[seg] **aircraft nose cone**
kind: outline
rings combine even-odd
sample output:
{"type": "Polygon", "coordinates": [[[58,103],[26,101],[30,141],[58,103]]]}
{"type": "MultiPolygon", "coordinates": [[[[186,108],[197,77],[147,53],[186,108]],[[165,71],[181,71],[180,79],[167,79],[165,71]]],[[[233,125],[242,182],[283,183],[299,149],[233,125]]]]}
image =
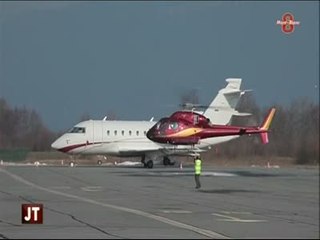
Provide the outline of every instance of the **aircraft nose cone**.
{"type": "Polygon", "coordinates": [[[65,138],[63,135],[62,137],[61,137],[54,141],[51,145],[52,148],[58,151],[66,153],[67,152],[73,149],[73,147],[74,146],[70,145],[70,140],[65,138]]]}
{"type": "Polygon", "coordinates": [[[52,148],[59,151],[62,151],[65,146],[66,148],[66,144],[64,140],[66,140],[62,137],[61,137],[57,139],[51,144],[51,146],[52,148]]]}
{"type": "Polygon", "coordinates": [[[51,148],[58,150],[59,146],[58,148],[58,143],[59,142],[55,141],[51,144],[51,148]]]}

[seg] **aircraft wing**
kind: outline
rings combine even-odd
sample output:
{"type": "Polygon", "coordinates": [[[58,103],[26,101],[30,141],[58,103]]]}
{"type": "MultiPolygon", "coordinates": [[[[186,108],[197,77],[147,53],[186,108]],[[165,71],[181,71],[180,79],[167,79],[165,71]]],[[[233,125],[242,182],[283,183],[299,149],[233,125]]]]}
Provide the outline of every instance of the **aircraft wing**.
{"type": "Polygon", "coordinates": [[[139,146],[135,146],[135,148],[132,144],[128,145],[124,144],[119,145],[118,152],[119,155],[124,156],[130,156],[130,157],[147,155],[148,156],[154,156],[158,157],[165,156],[194,156],[194,154],[202,152],[205,152],[206,150],[200,148],[195,146],[185,145],[181,145],[175,146],[171,144],[160,144],[151,142],[151,144],[146,143],[144,144],[140,144],[140,148],[139,146]]]}
{"type": "Polygon", "coordinates": [[[116,147],[115,151],[122,156],[141,156],[147,153],[158,152],[156,151],[161,151],[162,149],[161,145],[150,141],[147,139],[143,140],[145,141],[129,142],[121,142],[121,144],[117,143],[115,143],[115,147],[116,147]]]}

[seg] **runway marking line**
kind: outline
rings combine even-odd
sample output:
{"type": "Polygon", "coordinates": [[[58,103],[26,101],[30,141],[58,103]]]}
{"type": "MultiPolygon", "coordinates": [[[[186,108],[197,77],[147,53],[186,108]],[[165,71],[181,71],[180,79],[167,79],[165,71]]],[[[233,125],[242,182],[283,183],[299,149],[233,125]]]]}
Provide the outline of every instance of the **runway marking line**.
{"type": "Polygon", "coordinates": [[[161,212],[166,213],[174,213],[183,214],[187,214],[192,213],[192,211],[184,210],[160,210],[161,212]]]}
{"type": "Polygon", "coordinates": [[[84,191],[93,192],[102,191],[102,187],[100,186],[85,186],[87,187],[82,187],[80,188],[84,191]]]}
{"type": "Polygon", "coordinates": [[[160,216],[152,214],[138,210],[119,206],[106,203],[99,202],[94,200],[79,196],[61,192],[54,190],[46,188],[31,182],[0,167],[0,172],[5,173],[17,181],[46,192],[62,196],[79,200],[85,202],[117,210],[134,214],[148,218],[170,225],[180,228],[188,230],[210,238],[229,239],[229,237],[210,230],[200,228],[190,225],[173,220],[160,216]]]}
{"type": "MultiPolygon", "coordinates": [[[[267,220],[263,220],[247,219],[243,219],[227,215],[215,213],[210,214],[218,217],[222,217],[222,219],[216,219],[219,221],[236,222],[249,223],[266,222],[267,222],[267,220]]],[[[244,213],[238,212],[228,212],[226,213],[241,214],[245,214],[247,215],[251,213],[245,212],[244,213]]]]}
{"type": "Polygon", "coordinates": [[[59,190],[66,189],[71,189],[71,187],[67,186],[53,186],[49,188],[54,189],[61,189],[59,190]]]}

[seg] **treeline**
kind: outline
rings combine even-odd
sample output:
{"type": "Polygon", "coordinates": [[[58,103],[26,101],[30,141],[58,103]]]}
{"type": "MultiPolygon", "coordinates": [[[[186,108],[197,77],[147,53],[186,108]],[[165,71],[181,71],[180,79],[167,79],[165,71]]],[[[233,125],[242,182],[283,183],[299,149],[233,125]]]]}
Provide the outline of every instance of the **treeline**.
{"type": "MultiPolygon", "coordinates": [[[[290,105],[285,107],[280,105],[275,105],[276,109],[276,113],[270,128],[269,139],[269,143],[265,145],[261,144],[260,135],[248,136],[243,136],[227,143],[222,144],[218,147],[219,155],[230,158],[247,157],[245,156],[290,157],[298,164],[319,164],[319,104],[316,104],[307,98],[302,98],[292,101],[290,105]]],[[[251,94],[240,100],[238,107],[239,111],[252,113],[251,117],[233,117],[232,124],[242,126],[257,126],[262,123],[270,108],[259,108],[251,94]]]]}
{"type": "MultiPolygon", "coordinates": [[[[237,139],[213,147],[209,154],[216,154],[228,158],[236,158],[249,156],[274,157],[289,157],[294,159],[297,164],[319,164],[319,105],[306,98],[302,98],[293,101],[289,106],[276,105],[276,113],[270,129],[269,138],[270,142],[266,145],[261,144],[260,137],[256,135],[250,136],[243,136],[237,139]]],[[[36,111],[24,107],[18,108],[16,107],[12,108],[4,99],[0,98],[0,150],[6,149],[10,150],[15,149],[27,149],[33,151],[46,151],[51,150],[51,143],[62,133],[56,133],[49,130],[43,123],[40,117],[36,111]]],[[[239,112],[249,112],[253,115],[249,117],[235,117],[231,120],[233,125],[246,126],[253,126],[260,125],[270,108],[261,108],[257,105],[253,96],[250,94],[240,100],[238,107],[239,112]]]]}
{"type": "Polygon", "coordinates": [[[16,107],[12,108],[6,101],[6,100],[0,97],[0,149],[4,150],[25,149],[33,151],[43,151],[50,150],[51,144],[57,135],[57,134],[49,130],[43,123],[38,113],[34,110],[23,107],[20,108],[16,107]]]}

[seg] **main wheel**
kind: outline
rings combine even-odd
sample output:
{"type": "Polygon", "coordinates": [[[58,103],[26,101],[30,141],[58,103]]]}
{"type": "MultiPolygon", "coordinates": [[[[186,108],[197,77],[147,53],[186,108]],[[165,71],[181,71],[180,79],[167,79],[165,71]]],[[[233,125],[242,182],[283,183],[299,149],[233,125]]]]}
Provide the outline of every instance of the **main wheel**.
{"type": "Polygon", "coordinates": [[[168,157],[164,157],[163,160],[163,165],[168,166],[166,165],[170,165],[170,163],[171,163],[169,158],[168,157]]]}
{"type": "Polygon", "coordinates": [[[153,168],[153,162],[154,161],[150,160],[146,163],[147,167],[148,168],[153,168]]]}

